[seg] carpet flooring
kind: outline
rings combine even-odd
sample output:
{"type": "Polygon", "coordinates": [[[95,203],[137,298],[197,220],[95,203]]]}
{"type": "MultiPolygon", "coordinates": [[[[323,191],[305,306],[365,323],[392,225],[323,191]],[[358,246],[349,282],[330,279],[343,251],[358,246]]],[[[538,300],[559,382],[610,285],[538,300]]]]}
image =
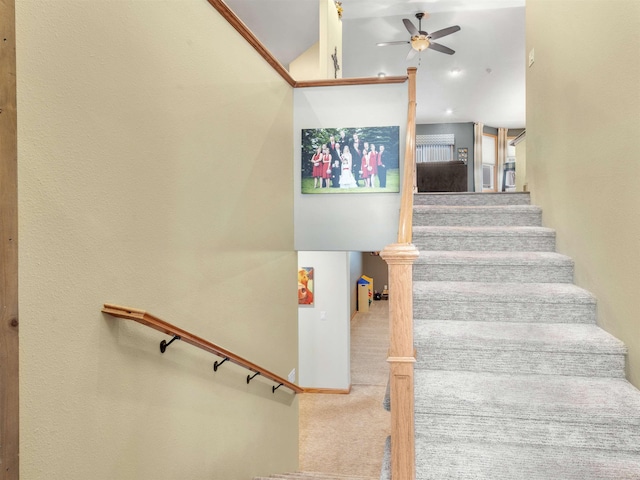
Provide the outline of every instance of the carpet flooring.
{"type": "Polygon", "coordinates": [[[386,437],[390,434],[390,414],[382,408],[387,384],[389,367],[386,361],[389,343],[388,330],[388,301],[374,301],[368,313],[359,313],[351,320],[351,378],[352,386],[350,394],[303,394],[300,398],[300,414],[299,467],[301,471],[321,472],[375,479],[379,479],[380,475],[386,437]]]}

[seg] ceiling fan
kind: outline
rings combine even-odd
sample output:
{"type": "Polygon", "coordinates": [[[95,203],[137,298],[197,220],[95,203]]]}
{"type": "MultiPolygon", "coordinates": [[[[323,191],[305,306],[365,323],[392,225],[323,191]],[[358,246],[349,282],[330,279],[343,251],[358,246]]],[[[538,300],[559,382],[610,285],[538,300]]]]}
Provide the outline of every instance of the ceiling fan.
{"type": "Polygon", "coordinates": [[[456,25],[439,30],[430,34],[422,30],[421,25],[422,18],[429,17],[423,12],[419,12],[414,15],[418,20],[419,24],[418,28],[408,19],[402,19],[406,28],[411,35],[410,41],[395,41],[378,43],[377,46],[384,46],[406,44],[410,44],[412,47],[407,56],[407,60],[413,58],[417,52],[421,52],[427,49],[431,49],[445,54],[452,55],[455,51],[443,45],[431,41],[459,31],[460,27],[456,25]]]}

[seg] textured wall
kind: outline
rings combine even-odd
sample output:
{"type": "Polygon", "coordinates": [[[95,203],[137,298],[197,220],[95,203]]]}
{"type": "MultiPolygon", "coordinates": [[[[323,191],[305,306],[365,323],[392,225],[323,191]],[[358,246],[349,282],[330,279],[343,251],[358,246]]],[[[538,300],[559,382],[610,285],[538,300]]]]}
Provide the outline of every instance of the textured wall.
{"type": "Polygon", "coordinates": [[[640,297],[638,291],[640,264],[640,190],[637,185],[640,178],[640,155],[637,149],[637,139],[640,125],[640,3],[636,0],[593,1],[547,0],[528,0],[526,8],[527,34],[527,52],[534,48],[536,62],[527,71],[527,178],[533,201],[543,207],[543,224],[557,229],[558,250],[572,256],[576,262],[576,283],[592,291],[598,297],[598,312],[600,325],[625,342],[629,349],[629,378],[640,388],[640,297]]]}
{"type": "Polygon", "coordinates": [[[297,310],[294,278],[292,169],[292,90],[204,0],[130,1],[17,1],[19,138],[21,467],[24,479],[244,479],[260,474],[297,468],[297,400],[283,388],[272,395],[271,384],[259,378],[246,385],[246,371],[227,364],[215,375],[211,369],[215,357],[176,341],[163,356],[157,346],[163,335],[138,324],[105,316],[99,311],[104,301],[141,308],[285,376],[297,363],[297,310]]]}

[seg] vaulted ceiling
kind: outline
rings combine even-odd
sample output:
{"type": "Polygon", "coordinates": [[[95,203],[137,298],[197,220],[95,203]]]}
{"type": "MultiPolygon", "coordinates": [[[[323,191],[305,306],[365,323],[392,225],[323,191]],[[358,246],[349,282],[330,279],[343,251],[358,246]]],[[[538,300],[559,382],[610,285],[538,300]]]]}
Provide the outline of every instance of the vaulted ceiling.
{"type": "MultiPolygon", "coordinates": [[[[432,123],[481,122],[494,127],[521,128],[525,126],[525,15],[524,0],[342,0],[343,49],[341,70],[343,77],[372,77],[382,72],[388,75],[405,75],[408,67],[417,66],[417,123],[432,123]],[[461,30],[436,41],[456,51],[454,55],[448,55],[429,49],[406,61],[409,45],[377,46],[379,42],[408,41],[410,36],[401,19],[407,18],[418,27],[415,13],[423,11],[430,15],[422,21],[422,29],[430,33],[454,25],[459,25],[461,30]]],[[[317,0],[225,0],[229,6],[286,68],[290,62],[319,39],[319,5],[317,0]]]]}

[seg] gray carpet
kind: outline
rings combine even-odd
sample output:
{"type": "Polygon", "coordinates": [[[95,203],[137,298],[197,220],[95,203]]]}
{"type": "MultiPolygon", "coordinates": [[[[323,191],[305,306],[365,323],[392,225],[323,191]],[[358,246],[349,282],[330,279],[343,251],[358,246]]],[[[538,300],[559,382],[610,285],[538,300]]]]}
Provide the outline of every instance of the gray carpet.
{"type": "MultiPolygon", "coordinates": [[[[626,346],[596,325],[596,300],[590,293],[573,285],[573,260],[555,252],[555,233],[541,226],[541,209],[530,205],[528,194],[416,194],[414,213],[414,243],[422,253],[414,266],[414,335],[418,354],[415,379],[416,479],[557,480],[640,479],[640,392],[624,379],[626,346]]],[[[381,479],[390,479],[389,451],[387,447],[381,479]]]]}
{"type": "Polygon", "coordinates": [[[508,229],[497,227],[478,226],[474,227],[452,226],[416,226],[413,230],[414,244],[419,250],[430,251],[495,251],[499,250],[518,251],[533,251],[537,252],[554,251],[555,247],[555,230],[541,227],[515,227],[508,229]]]}

